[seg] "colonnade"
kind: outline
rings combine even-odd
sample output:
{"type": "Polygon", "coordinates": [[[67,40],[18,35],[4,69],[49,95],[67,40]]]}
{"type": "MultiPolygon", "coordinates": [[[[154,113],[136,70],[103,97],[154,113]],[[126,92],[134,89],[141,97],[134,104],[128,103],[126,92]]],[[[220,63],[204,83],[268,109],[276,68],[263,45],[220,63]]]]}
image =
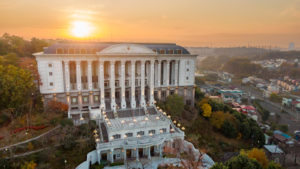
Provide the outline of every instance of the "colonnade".
{"type": "MultiPolygon", "coordinates": [[[[147,103],[145,97],[145,81],[147,78],[147,85],[149,88],[149,95],[148,104],[153,106],[154,102],[154,88],[159,87],[178,86],[179,60],[164,59],[164,60],[149,59],[145,59],[137,60],[139,59],[129,60],[123,59],[119,60],[115,60],[111,59],[107,60],[101,59],[96,60],[75,60],[76,82],[76,88],[72,89],[70,80],[71,72],[70,68],[70,64],[72,60],[64,60],[64,81],[66,93],[74,92],[78,92],[79,94],[83,91],[89,91],[91,95],[95,91],[95,87],[93,85],[93,62],[97,61],[97,67],[98,86],[100,90],[100,108],[106,109],[105,98],[105,86],[104,84],[105,80],[109,80],[110,96],[110,108],[115,111],[118,106],[116,103],[116,98],[115,94],[116,88],[116,78],[118,78],[121,90],[120,96],[121,100],[120,107],[123,109],[129,107],[126,102],[125,93],[126,87],[125,83],[126,75],[125,77],[126,67],[130,73],[130,86],[131,90],[130,94],[130,108],[137,108],[137,103],[135,95],[136,83],[136,63],[139,62],[140,64],[139,74],[140,82],[140,94],[139,107],[145,107],[147,103]],[[87,89],[83,89],[82,84],[82,61],[87,61],[87,89]],[[104,64],[105,62],[109,62],[109,73],[110,75],[108,79],[106,78],[104,73],[106,68],[104,64]],[[116,68],[116,61],[121,63],[119,71],[121,77],[116,77],[115,66],[116,68]],[[147,63],[147,77],[145,77],[146,61],[147,63]],[[130,69],[125,64],[129,62],[130,64],[130,69]]],[[[90,104],[93,104],[93,97],[90,97],[90,104]]],[[[81,97],[78,97],[78,103],[82,102],[81,97]]],[[[71,98],[67,98],[68,102],[71,98]]]]}

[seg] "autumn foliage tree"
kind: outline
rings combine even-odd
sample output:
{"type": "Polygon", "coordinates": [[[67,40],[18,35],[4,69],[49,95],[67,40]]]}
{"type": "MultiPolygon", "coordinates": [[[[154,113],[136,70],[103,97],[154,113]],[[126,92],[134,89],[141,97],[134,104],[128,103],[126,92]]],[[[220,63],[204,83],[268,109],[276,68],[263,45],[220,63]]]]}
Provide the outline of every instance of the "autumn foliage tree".
{"type": "Polygon", "coordinates": [[[248,157],[248,158],[257,160],[263,167],[263,168],[267,168],[268,166],[268,164],[269,162],[265,153],[262,149],[254,148],[248,151],[242,150],[241,150],[240,154],[245,155],[248,157]]]}
{"type": "Polygon", "coordinates": [[[52,113],[64,113],[68,111],[68,105],[64,103],[53,100],[51,101],[49,101],[46,108],[46,111],[52,113]]]}
{"type": "Polygon", "coordinates": [[[208,118],[211,117],[212,112],[212,108],[211,107],[208,103],[204,103],[201,107],[201,108],[203,112],[204,113],[202,113],[204,117],[208,118]]]}

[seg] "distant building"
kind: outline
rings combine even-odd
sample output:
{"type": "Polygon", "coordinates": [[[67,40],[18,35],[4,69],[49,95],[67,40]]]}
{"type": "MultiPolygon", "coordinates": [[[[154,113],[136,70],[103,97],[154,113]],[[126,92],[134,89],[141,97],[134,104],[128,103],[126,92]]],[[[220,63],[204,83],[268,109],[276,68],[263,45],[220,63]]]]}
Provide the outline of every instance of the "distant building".
{"type": "Polygon", "coordinates": [[[294,42],[291,42],[289,45],[288,50],[290,51],[295,50],[295,46],[294,42]]]}
{"type": "Polygon", "coordinates": [[[264,145],[264,149],[269,159],[277,163],[284,164],[285,159],[285,155],[283,151],[279,146],[275,145],[264,145]]]}

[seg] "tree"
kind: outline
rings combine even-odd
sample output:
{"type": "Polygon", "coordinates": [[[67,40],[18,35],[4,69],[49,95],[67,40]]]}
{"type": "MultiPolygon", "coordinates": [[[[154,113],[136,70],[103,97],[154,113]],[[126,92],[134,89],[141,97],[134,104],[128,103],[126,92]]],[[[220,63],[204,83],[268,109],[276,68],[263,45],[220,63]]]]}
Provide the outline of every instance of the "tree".
{"type": "Polygon", "coordinates": [[[9,109],[13,109],[14,111],[12,112],[14,116],[21,114],[22,112],[27,110],[29,106],[30,101],[29,97],[31,97],[33,92],[36,91],[35,85],[34,85],[32,76],[31,76],[30,72],[27,71],[23,69],[10,65],[6,66],[0,65],[0,99],[0,110],[9,109]]]}
{"type": "Polygon", "coordinates": [[[222,132],[226,137],[233,138],[237,137],[237,133],[238,134],[237,130],[233,124],[227,119],[226,119],[223,124],[221,128],[222,132]]]}
{"type": "Polygon", "coordinates": [[[21,169],[35,169],[37,165],[34,161],[29,161],[31,162],[25,162],[21,167],[21,169]]]}
{"type": "Polygon", "coordinates": [[[206,103],[202,105],[201,108],[203,112],[203,116],[207,118],[211,117],[212,111],[212,109],[210,105],[206,103]]]}
{"type": "Polygon", "coordinates": [[[202,100],[205,96],[205,94],[199,90],[201,89],[197,87],[195,90],[195,98],[198,102],[198,100],[202,100]]]}
{"type": "Polygon", "coordinates": [[[270,162],[267,168],[268,169],[284,169],[281,165],[272,161],[273,162],[270,162]]]}
{"type": "Polygon", "coordinates": [[[171,113],[172,116],[176,116],[177,117],[181,116],[182,113],[184,109],[184,101],[183,97],[180,96],[176,94],[172,94],[174,95],[169,95],[166,100],[166,111],[170,113],[171,113]]]}
{"type": "Polygon", "coordinates": [[[251,137],[251,139],[254,146],[262,147],[265,143],[265,138],[264,134],[261,129],[257,126],[257,123],[252,129],[251,134],[252,132],[251,137]]]}
{"type": "Polygon", "coordinates": [[[0,168],[3,169],[11,169],[12,168],[9,162],[9,160],[2,158],[0,158],[0,168]]]}
{"type": "Polygon", "coordinates": [[[282,97],[275,93],[271,93],[270,95],[270,99],[271,101],[281,103],[282,99],[282,97]]]}
{"type": "Polygon", "coordinates": [[[216,111],[218,112],[213,112],[210,120],[211,123],[215,128],[220,129],[222,126],[225,120],[225,116],[223,111],[216,111]]]}
{"type": "Polygon", "coordinates": [[[268,160],[266,155],[263,149],[254,148],[248,151],[242,150],[241,150],[240,154],[245,155],[248,157],[248,158],[257,160],[257,162],[261,164],[263,168],[267,168],[268,166],[269,161],[268,160]]]}
{"type": "Polygon", "coordinates": [[[262,167],[256,160],[250,159],[246,156],[244,155],[239,155],[237,156],[232,158],[228,161],[226,163],[226,167],[227,165],[228,169],[262,169],[262,167]]]}
{"type": "Polygon", "coordinates": [[[227,166],[222,163],[216,163],[209,169],[229,169],[227,166]]]}
{"type": "Polygon", "coordinates": [[[51,113],[58,113],[58,114],[62,113],[66,113],[68,110],[68,105],[64,103],[53,100],[52,100],[50,101],[49,101],[47,105],[46,110],[51,113]]]}

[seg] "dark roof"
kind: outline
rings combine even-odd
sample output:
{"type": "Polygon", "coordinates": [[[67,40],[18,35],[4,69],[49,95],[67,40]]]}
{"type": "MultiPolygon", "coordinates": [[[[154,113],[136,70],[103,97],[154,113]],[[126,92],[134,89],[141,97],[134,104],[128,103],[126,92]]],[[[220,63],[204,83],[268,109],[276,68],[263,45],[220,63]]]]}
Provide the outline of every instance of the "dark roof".
{"type": "MultiPolygon", "coordinates": [[[[65,42],[63,43],[57,43],[52,45],[47,48],[44,49],[44,53],[47,54],[56,54],[56,50],[59,49],[66,50],[70,49],[79,50],[83,49],[92,50],[99,52],[105,48],[106,48],[112,45],[120,44],[124,44],[126,42],[85,42],[87,43],[81,42],[65,42]]],[[[175,50],[181,50],[181,54],[190,54],[185,48],[174,43],[128,43],[131,44],[137,44],[142,45],[156,51],[165,50],[166,55],[168,51],[169,50],[173,50],[173,51],[175,55],[177,51],[175,50]]]]}

